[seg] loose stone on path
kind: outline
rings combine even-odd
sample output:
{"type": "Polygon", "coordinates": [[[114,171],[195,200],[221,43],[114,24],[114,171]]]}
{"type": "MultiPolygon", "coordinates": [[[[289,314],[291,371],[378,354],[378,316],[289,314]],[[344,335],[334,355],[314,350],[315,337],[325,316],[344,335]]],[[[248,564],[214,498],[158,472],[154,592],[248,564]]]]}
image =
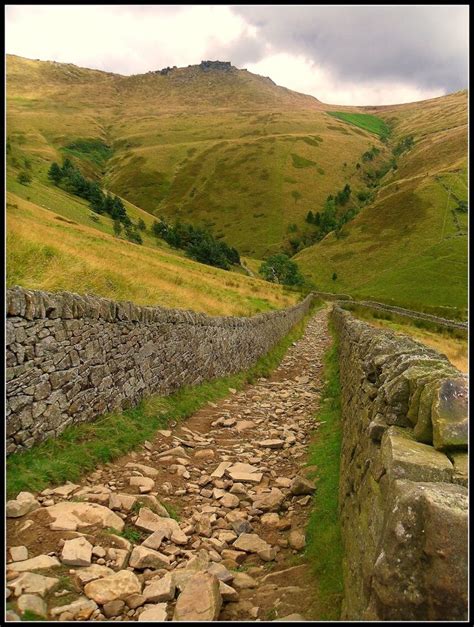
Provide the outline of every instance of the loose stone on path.
{"type": "Polygon", "coordinates": [[[315,587],[306,564],[294,566],[295,554],[305,547],[305,532],[312,500],[317,498],[316,485],[305,476],[306,450],[316,424],[313,417],[318,406],[323,354],[330,341],[327,331],[327,310],[319,310],[308,323],[303,337],[291,346],[278,368],[267,378],[263,378],[239,391],[232,389],[227,398],[206,405],[183,424],[172,423],[136,450],[95,470],[79,482],[45,489],[41,494],[22,493],[7,503],[8,531],[7,589],[13,613],[19,617],[26,609],[35,608],[51,621],[226,621],[265,620],[278,607],[277,620],[299,621],[315,618],[309,614],[315,587]],[[66,577],[75,591],[76,599],[60,607],[63,591],[55,586],[66,577]]]}

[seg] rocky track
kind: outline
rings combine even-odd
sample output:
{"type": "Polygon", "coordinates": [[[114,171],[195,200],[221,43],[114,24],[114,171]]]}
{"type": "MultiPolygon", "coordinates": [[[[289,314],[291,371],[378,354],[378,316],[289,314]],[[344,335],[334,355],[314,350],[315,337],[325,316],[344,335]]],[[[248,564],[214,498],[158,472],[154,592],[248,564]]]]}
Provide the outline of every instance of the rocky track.
{"type": "Polygon", "coordinates": [[[269,379],[262,379],[240,392],[230,389],[228,398],[205,407],[185,422],[158,432],[155,439],[136,451],[87,475],[79,484],[66,484],[37,494],[23,493],[7,504],[7,591],[10,621],[28,610],[51,620],[147,621],[160,620],[318,620],[316,585],[304,556],[305,530],[316,486],[307,478],[312,469],[306,466],[308,444],[317,425],[313,417],[318,407],[322,385],[322,357],[330,342],[327,327],[328,309],[324,308],[311,317],[303,337],[295,343],[269,379]]]}

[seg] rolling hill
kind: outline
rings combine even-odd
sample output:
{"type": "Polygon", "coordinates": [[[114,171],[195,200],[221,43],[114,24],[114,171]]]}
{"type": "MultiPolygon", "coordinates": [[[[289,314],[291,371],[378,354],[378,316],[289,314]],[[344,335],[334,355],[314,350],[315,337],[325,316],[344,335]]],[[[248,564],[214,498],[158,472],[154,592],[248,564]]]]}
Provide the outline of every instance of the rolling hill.
{"type": "MultiPolygon", "coordinates": [[[[336,107],[276,85],[271,80],[220,62],[205,62],[185,68],[170,68],[135,76],[124,76],[52,62],[35,61],[7,55],[8,188],[20,198],[49,208],[65,216],[66,207],[46,176],[50,164],[67,156],[87,175],[128,202],[127,211],[149,224],[158,216],[205,226],[249,258],[261,259],[281,250],[292,252],[305,274],[320,289],[391,301],[415,308],[466,307],[467,216],[454,210],[458,199],[466,199],[467,95],[465,91],[429,101],[389,107],[336,107]],[[349,183],[352,193],[348,205],[356,216],[337,231],[309,247],[314,228],[305,221],[308,211],[321,212],[328,195],[335,195],[349,183]],[[394,147],[411,135],[415,144],[396,158],[396,169],[383,167],[392,159],[394,147]],[[16,174],[27,166],[34,180],[29,186],[16,183],[16,174]],[[375,181],[367,179],[369,169],[383,172],[375,181]],[[373,150],[375,156],[368,165],[361,157],[373,150]],[[48,196],[48,202],[41,202],[41,194],[48,196]]],[[[91,227],[88,215],[79,212],[73,220],[91,227]]],[[[113,232],[105,218],[101,227],[104,234],[113,232]]],[[[157,248],[153,238],[147,238],[147,247],[157,248]]]]}

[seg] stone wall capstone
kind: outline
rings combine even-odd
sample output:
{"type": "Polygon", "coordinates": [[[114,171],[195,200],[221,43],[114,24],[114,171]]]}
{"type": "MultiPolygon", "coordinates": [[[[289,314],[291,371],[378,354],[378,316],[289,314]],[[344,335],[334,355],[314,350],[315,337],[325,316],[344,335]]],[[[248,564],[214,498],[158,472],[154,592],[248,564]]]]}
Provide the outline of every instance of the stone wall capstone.
{"type": "Polygon", "coordinates": [[[467,378],[449,363],[446,357],[409,338],[370,326],[335,305],[332,314],[339,339],[339,351],[342,411],[342,439],[339,502],[344,553],[343,570],[345,591],[341,619],[349,620],[467,620],[468,581],[467,486],[467,378]]]}
{"type": "Polygon", "coordinates": [[[289,309],[257,315],[251,318],[213,317],[189,311],[140,306],[125,302],[116,302],[99,297],[65,292],[49,293],[15,287],[7,290],[6,352],[7,410],[6,416],[7,454],[30,447],[35,443],[59,435],[67,425],[93,420],[104,413],[134,405],[148,394],[169,394],[184,385],[191,385],[246,369],[267,352],[308,312],[313,298],[312,294],[289,309]]]}

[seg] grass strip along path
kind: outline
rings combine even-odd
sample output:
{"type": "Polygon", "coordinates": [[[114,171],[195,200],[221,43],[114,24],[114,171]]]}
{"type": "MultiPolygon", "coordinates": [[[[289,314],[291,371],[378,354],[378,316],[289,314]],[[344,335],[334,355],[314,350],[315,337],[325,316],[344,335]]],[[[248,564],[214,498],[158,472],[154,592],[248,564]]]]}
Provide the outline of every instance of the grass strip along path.
{"type": "Polygon", "coordinates": [[[126,453],[153,436],[157,430],[165,428],[174,421],[183,420],[208,403],[229,395],[229,387],[238,390],[260,378],[267,376],[278,366],[291,344],[301,337],[309,319],[321,302],[316,301],[308,315],[301,321],[268,353],[257,361],[255,365],[246,371],[195,386],[186,386],[170,396],[153,396],[143,400],[137,407],[121,412],[116,412],[105,415],[93,422],[69,427],[57,438],[46,441],[24,452],[12,454],[7,461],[7,490],[8,498],[23,490],[39,491],[52,484],[78,480],[83,474],[126,453]]]}
{"type": "Polygon", "coordinates": [[[324,362],[325,385],[322,395],[321,407],[314,419],[319,426],[309,452],[308,466],[317,468],[311,475],[317,480],[317,493],[313,500],[313,507],[306,533],[307,541],[306,554],[312,566],[319,585],[319,592],[322,614],[321,618],[327,620],[339,620],[343,590],[342,567],[343,552],[339,520],[338,503],[341,442],[341,422],[340,387],[337,338],[334,329],[330,328],[333,338],[333,343],[325,355],[324,362]]]}

